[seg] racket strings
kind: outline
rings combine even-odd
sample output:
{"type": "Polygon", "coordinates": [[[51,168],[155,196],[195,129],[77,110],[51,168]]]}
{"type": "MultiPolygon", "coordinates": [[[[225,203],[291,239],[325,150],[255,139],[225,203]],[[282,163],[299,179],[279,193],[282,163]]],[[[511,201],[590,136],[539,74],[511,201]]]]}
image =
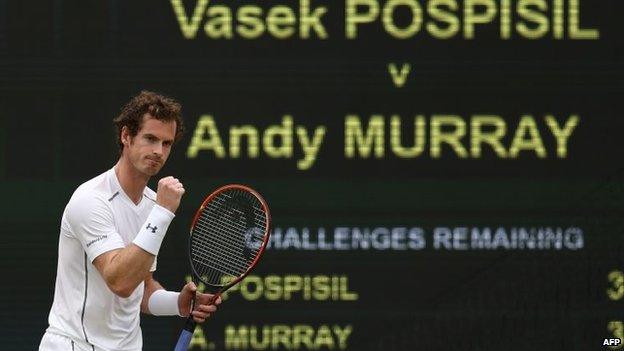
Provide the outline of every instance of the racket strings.
{"type": "MultiPolygon", "coordinates": [[[[216,199],[215,203],[211,204],[216,213],[204,212],[202,216],[200,216],[200,221],[209,228],[215,226],[224,232],[228,232],[234,234],[234,232],[243,233],[247,232],[250,229],[249,224],[246,218],[242,217],[242,222],[240,216],[247,215],[243,211],[245,206],[249,206],[249,203],[234,203],[234,206],[230,205],[224,201],[220,201],[216,199]],[[220,205],[227,210],[219,212],[221,209],[220,205]],[[217,216],[209,216],[214,213],[217,216]],[[211,217],[216,219],[216,221],[210,219],[211,217]]],[[[230,236],[223,236],[219,238],[221,242],[226,244],[230,248],[241,248],[244,243],[242,240],[245,239],[240,235],[232,235],[230,236]]],[[[231,197],[229,201],[234,201],[240,197],[231,197]]],[[[240,254],[240,252],[236,252],[236,254],[240,254]]],[[[218,241],[214,243],[221,243],[218,241]]]]}
{"type": "Polygon", "coordinates": [[[245,202],[241,202],[241,197],[236,197],[228,196],[225,193],[224,196],[215,198],[211,203],[211,205],[216,206],[227,206],[227,201],[237,201],[239,205],[239,209],[244,207],[248,207],[247,210],[253,210],[253,213],[256,220],[264,222],[266,213],[261,207],[260,203],[254,196],[244,192],[241,194],[247,199],[245,202]],[[252,203],[258,206],[248,206],[252,203]]]}
{"type": "Polygon", "coordinates": [[[240,261],[233,261],[228,264],[222,263],[226,260],[230,259],[231,256],[227,254],[216,250],[210,251],[204,248],[199,247],[193,253],[194,259],[199,265],[208,266],[212,266],[212,268],[220,270],[222,273],[236,276],[245,271],[248,266],[247,263],[240,261]]]}
{"type": "MultiPolygon", "coordinates": [[[[223,253],[227,253],[233,255],[239,255],[240,253],[235,251],[234,249],[238,243],[229,241],[230,242],[219,242],[211,243],[203,237],[199,236],[196,239],[204,245],[203,247],[207,246],[211,244],[217,246],[222,249],[223,253]]],[[[221,230],[228,230],[224,227],[222,225],[213,223],[209,224],[198,220],[198,223],[196,224],[199,228],[208,232],[214,227],[211,225],[215,225],[221,230]]],[[[239,259],[240,263],[244,265],[247,263],[239,259]]],[[[235,261],[236,256],[232,257],[235,261]]]]}
{"type": "Polygon", "coordinates": [[[239,276],[246,272],[255,259],[262,246],[267,222],[267,216],[259,200],[252,194],[246,191],[235,189],[226,191],[218,195],[206,205],[200,214],[192,230],[191,237],[191,261],[197,274],[208,283],[214,285],[223,285],[223,277],[234,278],[239,276]]]}
{"type": "Polygon", "coordinates": [[[240,271],[245,269],[239,266],[237,267],[232,267],[232,265],[228,265],[220,263],[228,257],[218,253],[208,251],[200,247],[193,251],[193,257],[198,264],[207,266],[212,264],[212,268],[219,270],[221,273],[235,276],[238,275],[240,271]]]}

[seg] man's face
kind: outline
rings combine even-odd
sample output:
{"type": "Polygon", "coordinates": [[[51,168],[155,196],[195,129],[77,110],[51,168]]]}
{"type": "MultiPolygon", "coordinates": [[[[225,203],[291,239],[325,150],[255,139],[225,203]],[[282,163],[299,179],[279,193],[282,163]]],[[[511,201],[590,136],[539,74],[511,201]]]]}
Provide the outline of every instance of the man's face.
{"type": "Polygon", "coordinates": [[[176,128],[176,121],[164,122],[153,118],[147,114],[143,118],[143,123],[136,136],[130,137],[126,128],[122,132],[122,142],[124,143],[126,155],[135,169],[141,173],[150,177],[156,175],[162,167],[169,156],[175,136],[176,128]]]}

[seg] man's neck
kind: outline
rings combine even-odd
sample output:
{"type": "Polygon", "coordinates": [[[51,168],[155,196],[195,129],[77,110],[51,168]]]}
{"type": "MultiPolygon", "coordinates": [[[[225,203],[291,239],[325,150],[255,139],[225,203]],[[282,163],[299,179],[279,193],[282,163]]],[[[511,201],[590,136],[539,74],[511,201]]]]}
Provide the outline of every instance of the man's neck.
{"type": "Polygon", "coordinates": [[[119,182],[123,190],[130,199],[137,205],[142,199],[144,189],[147,185],[149,178],[134,169],[127,158],[121,156],[114,169],[119,182]]]}

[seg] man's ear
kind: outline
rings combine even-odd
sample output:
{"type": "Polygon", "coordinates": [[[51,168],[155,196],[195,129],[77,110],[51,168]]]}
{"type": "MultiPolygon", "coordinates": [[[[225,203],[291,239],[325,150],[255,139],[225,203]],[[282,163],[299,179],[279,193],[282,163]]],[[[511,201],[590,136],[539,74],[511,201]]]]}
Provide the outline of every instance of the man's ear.
{"type": "Polygon", "coordinates": [[[129,131],[127,127],[128,126],[123,126],[121,131],[121,135],[120,137],[121,141],[124,146],[129,146],[131,142],[131,139],[129,131]]]}

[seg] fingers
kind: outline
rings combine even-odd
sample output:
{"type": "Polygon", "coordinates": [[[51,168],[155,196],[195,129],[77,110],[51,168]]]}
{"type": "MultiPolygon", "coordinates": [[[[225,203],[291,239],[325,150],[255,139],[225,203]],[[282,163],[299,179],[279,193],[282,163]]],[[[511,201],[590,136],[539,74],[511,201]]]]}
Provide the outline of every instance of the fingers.
{"type": "Polygon", "coordinates": [[[178,178],[176,178],[172,176],[168,176],[163,178],[159,180],[158,185],[159,188],[164,187],[175,190],[180,190],[184,191],[184,189],[183,185],[178,178]]]}
{"type": "Polygon", "coordinates": [[[197,293],[196,298],[196,303],[200,304],[209,305],[217,305],[221,304],[222,301],[220,295],[197,293]]]}
{"type": "Polygon", "coordinates": [[[199,323],[203,322],[208,318],[215,312],[216,312],[217,308],[215,305],[198,305],[195,310],[191,312],[191,316],[192,315],[194,320],[199,323]]]}
{"type": "Polygon", "coordinates": [[[180,181],[176,178],[172,176],[166,176],[168,177],[161,178],[158,183],[158,186],[164,186],[177,181],[178,182],[180,181]]]}
{"type": "Polygon", "coordinates": [[[222,300],[220,296],[211,294],[197,293],[196,296],[196,300],[195,309],[191,313],[195,322],[202,323],[214,313],[217,311],[217,306],[221,304],[222,300]]]}
{"type": "Polygon", "coordinates": [[[197,289],[197,288],[194,282],[190,281],[192,282],[189,282],[185,285],[183,286],[182,290],[183,292],[187,291],[191,293],[195,293],[197,289]]]}
{"type": "Polygon", "coordinates": [[[210,314],[209,314],[204,317],[199,317],[194,315],[195,312],[193,312],[193,320],[197,323],[203,323],[207,320],[206,319],[210,317],[210,314]]]}
{"type": "Polygon", "coordinates": [[[175,213],[180,203],[181,198],[185,191],[183,184],[181,183],[179,179],[172,176],[168,176],[159,180],[158,184],[157,195],[157,203],[162,206],[168,209],[172,212],[175,213]]]}

